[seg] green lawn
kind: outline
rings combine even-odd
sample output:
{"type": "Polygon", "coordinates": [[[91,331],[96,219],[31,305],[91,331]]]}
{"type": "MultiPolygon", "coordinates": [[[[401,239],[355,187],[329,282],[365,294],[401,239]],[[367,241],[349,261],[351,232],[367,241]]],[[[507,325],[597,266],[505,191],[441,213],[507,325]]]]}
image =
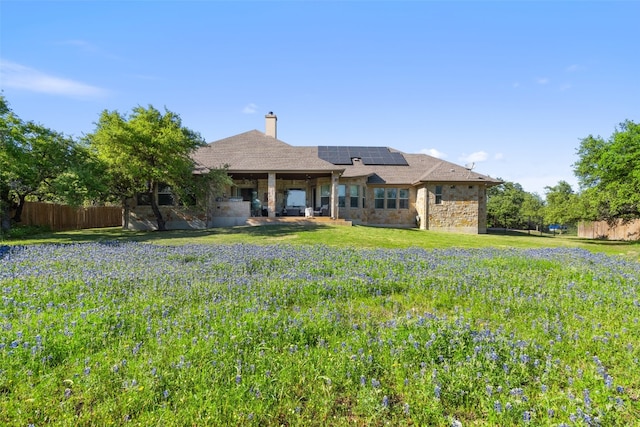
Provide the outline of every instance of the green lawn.
{"type": "MultiPolygon", "coordinates": [[[[608,256],[574,248],[516,248],[360,249],[356,245],[486,245],[581,244],[574,239],[515,236],[466,236],[359,227],[296,230],[281,228],[219,230],[215,233],[125,233],[115,230],[50,235],[48,241],[104,240],[100,242],[65,244],[34,244],[0,249],[0,426],[91,426],[95,425],[150,426],[419,426],[631,426],[640,418],[640,263],[618,256],[608,256]],[[230,241],[237,244],[190,244],[178,245],[114,242],[116,237],[169,243],[230,241]],[[337,246],[236,243],[328,241],[337,246]]],[[[594,248],[612,248],[598,243],[594,248]]]]}
{"type": "Polygon", "coordinates": [[[522,232],[496,233],[480,235],[473,235],[428,231],[360,226],[347,227],[336,226],[267,225],[269,226],[220,228],[203,230],[179,230],[163,232],[147,232],[125,231],[119,228],[107,228],[39,234],[19,239],[10,239],[3,242],[10,245],[23,244],[87,242],[112,241],[131,241],[148,242],[165,245],[204,244],[229,244],[238,243],[263,245],[268,244],[323,245],[339,247],[375,248],[406,248],[415,247],[428,249],[453,247],[466,248],[494,247],[499,248],[550,248],[561,247],[580,248],[612,255],[621,255],[630,260],[640,260],[640,242],[628,242],[582,239],[576,237],[522,232]]]}
{"type": "Polygon", "coordinates": [[[640,247],[639,243],[596,241],[566,236],[544,236],[522,233],[472,235],[358,226],[267,226],[226,228],[196,231],[132,232],[116,228],[37,234],[0,242],[0,425],[158,425],[335,426],[370,425],[486,426],[633,425],[640,416],[640,286],[640,247]]]}

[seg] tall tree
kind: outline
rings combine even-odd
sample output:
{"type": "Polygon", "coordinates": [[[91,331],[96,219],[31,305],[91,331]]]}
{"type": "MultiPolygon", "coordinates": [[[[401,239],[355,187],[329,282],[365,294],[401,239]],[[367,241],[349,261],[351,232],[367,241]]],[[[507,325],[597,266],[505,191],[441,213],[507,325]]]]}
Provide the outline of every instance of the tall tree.
{"type": "Polygon", "coordinates": [[[574,225],[580,218],[580,207],[577,194],[573,190],[570,184],[565,181],[560,180],[557,185],[545,187],[546,191],[546,205],[544,211],[544,215],[545,221],[549,224],[574,225]]]}
{"type": "Polygon", "coordinates": [[[488,220],[491,226],[501,226],[505,228],[519,228],[523,226],[522,216],[520,212],[521,207],[525,199],[525,192],[520,184],[512,182],[506,181],[501,185],[493,187],[488,190],[487,212],[488,220]]]}
{"type": "Polygon", "coordinates": [[[25,122],[16,116],[10,109],[4,97],[0,97],[0,202],[2,213],[2,229],[6,231],[10,228],[9,211],[15,209],[13,220],[20,223],[22,212],[26,198],[32,195],[42,198],[51,191],[53,182],[70,167],[71,154],[75,143],[72,139],[34,122],[25,122]]]}
{"type": "Polygon", "coordinates": [[[77,206],[85,204],[93,205],[113,201],[109,193],[105,178],[107,174],[106,167],[94,154],[84,140],[75,143],[69,153],[69,167],[50,182],[48,188],[50,192],[46,195],[46,199],[54,202],[77,206]]]}
{"type": "Polygon", "coordinates": [[[33,122],[26,122],[23,127],[20,168],[13,190],[17,199],[17,204],[13,220],[20,223],[24,204],[28,196],[35,195],[42,199],[48,199],[47,195],[53,192],[53,183],[70,168],[73,149],[75,142],[71,138],[33,122]]]}
{"type": "Polygon", "coordinates": [[[595,219],[613,220],[618,218],[625,219],[640,218],[640,125],[628,120],[619,125],[608,140],[590,135],[582,140],[578,152],[579,159],[574,165],[574,172],[578,178],[582,189],[582,196],[586,198],[584,205],[590,206],[592,210],[586,216],[595,219]]]}
{"type": "Polygon", "coordinates": [[[166,230],[165,220],[158,206],[158,189],[161,184],[176,189],[186,188],[192,185],[194,165],[191,155],[196,148],[205,143],[199,134],[183,126],[180,118],[177,114],[165,109],[164,114],[152,106],[145,108],[139,106],[133,109],[131,114],[126,116],[114,111],[103,111],[97,124],[95,132],[87,137],[98,158],[105,165],[107,186],[110,194],[120,199],[125,210],[125,218],[128,210],[127,200],[139,193],[149,193],[152,210],[156,218],[158,230],[166,230]]]}
{"type": "Polygon", "coordinates": [[[545,204],[542,198],[536,193],[524,192],[524,196],[522,204],[519,210],[519,214],[523,222],[527,224],[527,229],[529,229],[533,226],[540,226],[543,221],[543,213],[545,204]]]}
{"type": "Polygon", "coordinates": [[[22,154],[21,149],[21,142],[24,123],[14,114],[4,96],[0,94],[0,216],[0,231],[7,232],[10,228],[10,212],[14,208],[16,203],[14,199],[12,190],[18,177],[20,160],[22,154]]]}

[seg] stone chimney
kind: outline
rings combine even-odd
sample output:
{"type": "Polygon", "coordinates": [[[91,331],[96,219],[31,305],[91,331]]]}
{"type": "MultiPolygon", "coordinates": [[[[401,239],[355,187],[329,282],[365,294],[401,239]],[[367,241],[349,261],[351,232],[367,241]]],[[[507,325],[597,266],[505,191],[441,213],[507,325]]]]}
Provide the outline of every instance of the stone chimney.
{"type": "Polygon", "coordinates": [[[275,138],[277,138],[277,117],[273,112],[269,112],[265,117],[266,121],[266,125],[265,132],[266,135],[275,138]]]}

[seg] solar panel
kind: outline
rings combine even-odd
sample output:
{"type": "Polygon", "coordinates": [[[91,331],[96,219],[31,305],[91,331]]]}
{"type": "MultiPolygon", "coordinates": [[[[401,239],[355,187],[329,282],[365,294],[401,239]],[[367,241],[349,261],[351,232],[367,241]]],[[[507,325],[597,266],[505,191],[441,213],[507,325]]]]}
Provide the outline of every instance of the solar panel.
{"type": "Polygon", "coordinates": [[[368,165],[395,165],[408,166],[408,163],[402,154],[397,152],[392,152],[386,147],[366,147],[354,146],[350,147],[334,146],[318,146],[318,157],[324,160],[337,165],[347,165],[353,164],[352,158],[360,158],[363,164],[368,165]]]}

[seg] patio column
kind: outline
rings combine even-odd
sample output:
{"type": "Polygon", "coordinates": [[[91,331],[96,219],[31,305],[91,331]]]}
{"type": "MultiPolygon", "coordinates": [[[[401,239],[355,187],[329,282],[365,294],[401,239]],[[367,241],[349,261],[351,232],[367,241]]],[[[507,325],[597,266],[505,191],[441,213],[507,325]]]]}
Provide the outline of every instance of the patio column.
{"type": "Polygon", "coordinates": [[[417,213],[420,217],[420,221],[419,228],[422,230],[428,230],[429,210],[429,192],[427,184],[417,188],[416,203],[416,207],[417,213]]]}
{"type": "Polygon", "coordinates": [[[339,214],[338,207],[338,188],[339,174],[335,172],[332,172],[331,184],[330,203],[330,214],[331,218],[337,219],[339,214]]]}
{"type": "Polygon", "coordinates": [[[268,217],[276,217],[276,173],[268,173],[268,200],[267,205],[268,217]]]}

